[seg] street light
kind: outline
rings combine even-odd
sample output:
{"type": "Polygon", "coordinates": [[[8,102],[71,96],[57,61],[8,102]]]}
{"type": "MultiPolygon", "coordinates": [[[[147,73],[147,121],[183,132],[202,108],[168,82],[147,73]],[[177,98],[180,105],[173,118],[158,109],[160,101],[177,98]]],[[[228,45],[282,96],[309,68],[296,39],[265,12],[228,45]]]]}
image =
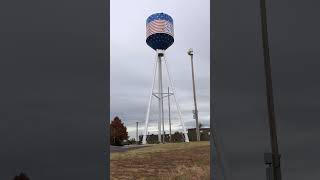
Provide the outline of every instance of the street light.
{"type": "Polygon", "coordinates": [[[196,121],[196,133],[197,141],[200,141],[199,123],[198,122],[198,113],[196,99],[195,84],[194,75],[193,60],[193,49],[190,48],[187,53],[188,53],[189,56],[190,54],[191,60],[192,76],[193,88],[194,104],[195,108],[194,113],[194,118],[196,121]]]}

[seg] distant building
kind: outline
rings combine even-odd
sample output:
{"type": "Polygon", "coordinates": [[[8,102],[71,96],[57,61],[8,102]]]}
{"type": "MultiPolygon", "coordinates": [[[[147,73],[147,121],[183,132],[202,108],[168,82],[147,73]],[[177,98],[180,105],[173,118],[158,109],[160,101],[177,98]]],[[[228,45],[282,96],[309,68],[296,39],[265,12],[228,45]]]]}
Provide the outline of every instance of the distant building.
{"type": "MultiPolygon", "coordinates": [[[[184,135],[180,132],[174,132],[172,135],[171,140],[172,138],[172,142],[184,142],[184,135]]],[[[158,134],[148,134],[146,138],[147,143],[150,144],[154,144],[159,143],[158,138],[158,134]]],[[[170,142],[170,136],[169,134],[165,134],[165,142],[170,142]]],[[[142,142],[143,135],[140,135],[139,138],[139,142],[142,142]]]]}
{"type": "MultiPolygon", "coordinates": [[[[210,139],[210,128],[200,128],[200,140],[203,141],[209,141],[210,139]]],[[[179,132],[176,132],[172,134],[172,142],[184,142],[184,137],[183,133],[179,132]]],[[[146,140],[148,144],[154,144],[159,143],[158,140],[158,134],[148,134],[146,140]]],[[[189,130],[188,128],[188,133],[189,141],[196,141],[196,128],[190,128],[189,130]]],[[[165,142],[170,142],[170,138],[169,134],[165,134],[165,142]]],[[[139,141],[141,144],[143,136],[144,135],[140,135],[139,137],[139,141]]]]}
{"type": "MultiPolygon", "coordinates": [[[[210,139],[210,128],[201,128],[199,129],[200,133],[200,140],[203,141],[209,141],[210,139]]],[[[188,136],[190,141],[195,141],[197,140],[196,135],[196,128],[192,128],[188,129],[188,136]]]]}

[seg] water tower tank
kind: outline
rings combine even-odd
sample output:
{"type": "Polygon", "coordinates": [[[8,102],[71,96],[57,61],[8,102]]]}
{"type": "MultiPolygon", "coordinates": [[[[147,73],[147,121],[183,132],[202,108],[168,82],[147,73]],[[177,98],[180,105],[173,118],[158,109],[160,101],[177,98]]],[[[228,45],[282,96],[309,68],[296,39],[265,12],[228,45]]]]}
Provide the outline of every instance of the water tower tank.
{"type": "Polygon", "coordinates": [[[155,13],[148,17],[146,21],[146,42],[149,46],[155,50],[159,49],[161,50],[165,50],[173,44],[174,40],[174,34],[173,21],[172,17],[164,13],[155,13]]]}

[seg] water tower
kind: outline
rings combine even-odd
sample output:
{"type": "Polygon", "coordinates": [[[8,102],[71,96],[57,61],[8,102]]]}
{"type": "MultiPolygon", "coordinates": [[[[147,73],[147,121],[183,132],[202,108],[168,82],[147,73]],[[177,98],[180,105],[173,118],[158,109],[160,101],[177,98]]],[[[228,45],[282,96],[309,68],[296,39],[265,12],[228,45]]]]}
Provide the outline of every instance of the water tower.
{"type": "Polygon", "coordinates": [[[172,17],[164,13],[155,13],[148,17],[146,21],[146,42],[151,48],[155,50],[156,54],[152,84],[146,116],[145,123],[145,128],[142,143],[145,144],[147,143],[146,138],[148,133],[148,129],[150,113],[150,109],[153,97],[158,99],[159,112],[158,127],[158,142],[164,142],[164,118],[163,103],[164,95],[170,96],[171,94],[174,98],[174,101],[176,105],[182,130],[184,137],[185,142],[190,142],[185,128],[180,109],[177,99],[175,95],[175,90],[173,84],[168,68],[168,64],[165,57],[165,50],[173,44],[174,40],[174,30],[173,21],[172,17]],[[166,67],[168,80],[169,80],[172,93],[163,93],[162,74],[162,68],[163,62],[166,67]],[[159,91],[155,92],[155,85],[157,82],[158,90],[159,91]],[[162,139],[161,138],[161,134],[163,134],[162,139]],[[160,131],[162,126],[162,132],[160,131]],[[158,80],[155,79],[158,77],[158,80]]]}

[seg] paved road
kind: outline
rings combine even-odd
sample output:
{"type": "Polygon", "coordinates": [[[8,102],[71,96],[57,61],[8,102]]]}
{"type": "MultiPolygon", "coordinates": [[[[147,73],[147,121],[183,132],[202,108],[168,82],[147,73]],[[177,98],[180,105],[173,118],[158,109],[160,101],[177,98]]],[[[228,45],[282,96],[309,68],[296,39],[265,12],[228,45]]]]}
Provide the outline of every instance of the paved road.
{"type": "Polygon", "coordinates": [[[130,150],[142,148],[151,146],[149,145],[132,145],[118,146],[114,146],[110,145],[110,150],[111,154],[113,152],[124,152],[130,150]]]}

